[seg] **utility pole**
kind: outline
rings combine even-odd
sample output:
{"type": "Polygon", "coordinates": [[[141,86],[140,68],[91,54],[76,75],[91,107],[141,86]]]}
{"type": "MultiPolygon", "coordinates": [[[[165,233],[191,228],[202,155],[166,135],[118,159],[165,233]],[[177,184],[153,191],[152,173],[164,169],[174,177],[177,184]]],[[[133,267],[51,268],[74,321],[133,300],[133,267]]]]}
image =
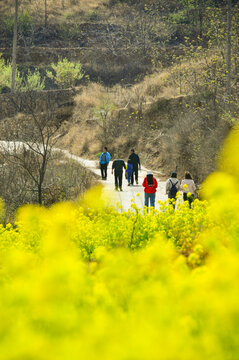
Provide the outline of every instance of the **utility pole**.
{"type": "Polygon", "coordinates": [[[48,18],[47,9],[47,0],[45,0],[45,27],[47,27],[47,16],[48,18]]]}
{"type": "Polygon", "coordinates": [[[227,80],[227,100],[230,101],[231,93],[231,31],[232,13],[232,0],[228,0],[227,13],[227,47],[226,56],[227,80]]]}
{"type": "Polygon", "coordinates": [[[13,93],[15,92],[15,88],[16,70],[16,64],[17,46],[17,31],[18,13],[18,8],[19,4],[18,1],[20,0],[15,0],[15,5],[14,24],[14,30],[13,39],[12,58],[12,77],[11,88],[11,92],[13,93]]]}

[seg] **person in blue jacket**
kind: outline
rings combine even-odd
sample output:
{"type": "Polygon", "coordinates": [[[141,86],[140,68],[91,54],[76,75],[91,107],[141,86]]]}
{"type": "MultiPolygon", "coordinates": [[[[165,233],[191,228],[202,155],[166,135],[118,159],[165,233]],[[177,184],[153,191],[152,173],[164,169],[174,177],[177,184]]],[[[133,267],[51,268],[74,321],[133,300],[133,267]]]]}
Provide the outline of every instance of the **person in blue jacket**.
{"type": "Polygon", "coordinates": [[[103,151],[100,156],[99,164],[100,164],[102,180],[106,180],[107,178],[107,168],[110,161],[111,156],[110,155],[108,151],[107,147],[104,147],[103,151]]]}
{"type": "Polygon", "coordinates": [[[133,164],[131,160],[132,159],[128,159],[127,163],[127,167],[126,174],[127,174],[128,186],[130,186],[131,181],[131,177],[133,173],[133,164]]]}

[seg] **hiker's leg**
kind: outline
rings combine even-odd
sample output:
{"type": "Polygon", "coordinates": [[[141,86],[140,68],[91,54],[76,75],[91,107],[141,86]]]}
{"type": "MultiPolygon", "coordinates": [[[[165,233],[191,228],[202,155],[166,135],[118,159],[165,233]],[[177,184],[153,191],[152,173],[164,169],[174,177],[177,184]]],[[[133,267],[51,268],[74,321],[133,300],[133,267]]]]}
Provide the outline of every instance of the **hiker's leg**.
{"type": "Polygon", "coordinates": [[[119,187],[121,190],[122,186],[122,172],[120,172],[118,176],[119,182],[119,187]]]}
{"type": "Polygon", "coordinates": [[[186,201],[188,200],[187,195],[188,194],[184,192],[183,195],[183,200],[186,201]]]}
{"type": "Polygon", "coordinates": [[[100,164],[101,172],[102,179],[104,179],[104,173],[103,168],[103,164],[100,164]]]}
{"type": "Polygon", "coordinates": [[[102,164],[102,167],[103,179],[106,179],[106,169],[107,165],[106,164],[102,164]]]}
{"type": "Polygon", "coordinates": [[[128,184],[130,184],[131,180],[131,173],[128,173],[128,184]]]}
{"type": "Polygon", "coordinates": [[[191,194],[188,198],[189,204],[190,209],[191,207],[191,205],[194,200],[194,195],[191,194]]]}
{"type": "Polygon", "coordinates": [[[155,201],[156,193],[152,193],[154,194],[150,194],[150,205],[151,207],[155,207],[155,201]]]}
{"type": "Polygon", "coordinates": [[[138,169],[139,168],[135,169],[135,180],[138,185],[138,169]]]}
{"type": "Polygon", "coordinates": [[[149,194],[145,193],[144,192],[145,198],[145,206],[149,207],[148,206],[149,202],[149,194]]]}
{"type": "Polygon", "coordinates": [[[108,165],[106,163],[105,165],[105,181],[107,178],[107,169],[108,165]]]}
{"type": "Polygon", "coordinates": [[[134,180],[134,170],[131,175],[131,183],[133,186],[134,180]]]}
{"type": "Polygon", "coordinates": [[[105,164],[104,163],[103,168],[104,179],[106,179],[106,175],[108,175],[106,173],[107,169],[106,171],[107,167],[107,165],[105,164]]]}
{"type": "Polygon", "coordinates": [[[115,179],[115,188],[118,189],[118,181],[117,172],[114,173],[115,179]]]}

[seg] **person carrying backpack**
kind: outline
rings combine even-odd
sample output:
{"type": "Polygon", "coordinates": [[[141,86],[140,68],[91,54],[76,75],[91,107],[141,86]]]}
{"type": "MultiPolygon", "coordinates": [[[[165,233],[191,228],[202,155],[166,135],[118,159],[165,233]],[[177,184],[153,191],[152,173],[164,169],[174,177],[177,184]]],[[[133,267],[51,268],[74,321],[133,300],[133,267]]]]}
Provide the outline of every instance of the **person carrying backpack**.
{"type": "Polygon", "coordinates": [[[147,174],[147,175],[144,179],[143,183],[145,199],[145,206],[148,207],[149,207],[149,201],[150,203],[150,207],[155,207],[155,201],[156,193],[158,185],[157,181],[153,176],[153,175],[152,171],[148,171],[147,174]]]}
{"type": "Polygon", "coordinates": [[[101,171],[102,180],[106,180],[107,178],[107,168],[110,161],[111,156],[110,155],[108,151],[107,147],[104,147],[103,152],[101,153],[99,162],[101,171]]]}
{"type": "MultiPolygon", "coordinates": [[[[172,171],[171,176],[167,181],[166,184],[166,193],[168,196],[168,198],[172,200],[172,199],[176,200],[176,196],[178,191],[179,191],[180,187],[180,182],[177,178],[177,173],[172,171]]],[[[174,203],[173,206],[175,207],[174,203]]]]}

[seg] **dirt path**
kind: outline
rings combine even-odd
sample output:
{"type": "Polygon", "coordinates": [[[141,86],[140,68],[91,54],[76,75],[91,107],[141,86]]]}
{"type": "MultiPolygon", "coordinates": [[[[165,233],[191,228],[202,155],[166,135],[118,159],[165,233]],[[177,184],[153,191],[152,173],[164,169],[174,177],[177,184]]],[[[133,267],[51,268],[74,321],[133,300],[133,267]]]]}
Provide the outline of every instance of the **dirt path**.
{"type": "MultiPolygon", "coordinates": [[[[143,209],[144,205],[144,190],[142,186],[143,180],[147,173],[147,169],[143,167],[139,174],[139,185],[129,186],[124,176],[123,179],[123,192],[113,190],[115,189],[114,180],[114,175],[111,174],[112,162],[110,162],[108,169],[108,176],[107,181],[99,181],[104,185],[105,193],[110,202],[111,205],[116,206],[119,202],[123,211],[127,211],[131,205],[131,200],[134,200],[135,204],[140,208],[143,209]]],[[[100,176],[101,175],[97,160],[87,160],[72,154],[66,150],[62,150],[58,148],[55,148],[51,150],[62,152],[67,158],[72,159],[91,171],[100,176]]],[[[0,141],[0,150],[6,150],[10,152],[21,151],[23,147],[28,147],[28,145],[22,142],[0,141]]],[[[164,201],[168,198],[165,194],[165,181],[161,181],[159,177],[159,173],[155,172],[155,176],[158,182],[158,190],[156,194],[156,208],[159,208],[157,201],[159,200],[164,201]]],[[[42,147],[38,146],[38,151],[42,147]]]]}
{"type": "MultiPolygon", "coordinates": [[[[122,210],[127,211],[131,204],[131,199],[133,199],[137,206],[142,209],[144,206],[144,189],[142,186],[143,180],[147,173],[147,169],[143,167],[139,174],[139,185],[128,186],[125,178],[123,176],[123,190],[122,192],[114,190],[114,175],[111,174],[112,162],[110,162],[108,169],[108,177],[106,181],[99,180],[104,186],[106,195],[110,198],[110,202],[114,207],[118,203],[120,203],[122,210]]],[[[96,174],[100,176],[100,170],[98,166],[98,162],[91,160],[84,159],[77,156],[71,154],[67,151],[64,150],[63,153],[69,158],[73,159],[82,165],[96,174]]],[[[158,200],[164,201],[168,198],[165,194],[165,181],[161,181],[156,173],[155,176],[158,182],[158,190],[156,194],[156,208],[158,208],[158,200]]]]}

